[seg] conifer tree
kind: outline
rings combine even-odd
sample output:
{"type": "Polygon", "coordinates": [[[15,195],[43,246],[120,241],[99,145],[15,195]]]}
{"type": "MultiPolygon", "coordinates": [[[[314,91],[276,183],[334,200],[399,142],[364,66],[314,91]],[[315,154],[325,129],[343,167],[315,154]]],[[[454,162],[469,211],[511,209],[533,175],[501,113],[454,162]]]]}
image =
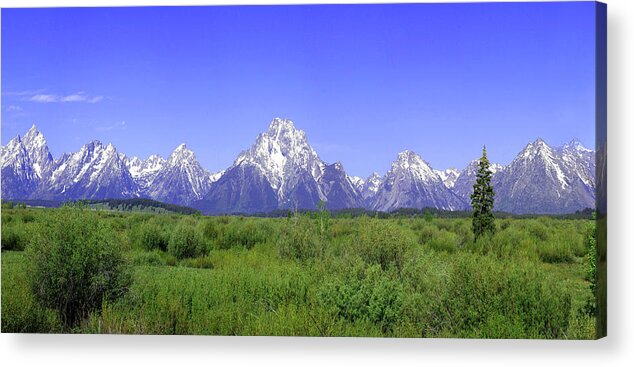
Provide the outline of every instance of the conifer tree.
{"type": "Polygon", "coordinates": [[[476,179],[471,196],[471,205],[473,210],[472,219],[472,229],[476,239],[486,233],[493,234],[495,231],[495,227],[493,211],[494,201],[494,191],[491,182],[492,173],[490,170],[490,164],[486,155],[486,146],[484,146],[482,156],[479,161],[476,179]]]}

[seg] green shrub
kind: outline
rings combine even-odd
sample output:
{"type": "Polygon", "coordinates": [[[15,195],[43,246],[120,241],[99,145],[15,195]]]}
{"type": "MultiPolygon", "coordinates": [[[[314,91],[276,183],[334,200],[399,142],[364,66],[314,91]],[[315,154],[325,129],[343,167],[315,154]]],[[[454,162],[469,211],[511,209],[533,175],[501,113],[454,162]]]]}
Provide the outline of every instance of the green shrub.
{"type": "Polygon", "coordinates": [[[7,210],[4,210],[1,215],[1,222],[3,226],[12,222],[13,222],[14,219],[12,214],[8,213],[7,214],[7,210]]]}
{"type": "Polygon", "coordinates": [[[247,248],[251,248],[257,244],[266,242],[270,238],[274,236],[274,232],[272,227],[268,223],[263,220],[258,221],[245,219],[242,217],[237,221],[233,221],[222,228],[222,233],[216,242],[216,246],[221,249],[227,249],[236,246],[241,246],[247,248]]]}
{"type": "Polygon", "coordinates": [[[561,263],[572,262],[574,259],[570,245],[568,241],[559,242],[555,241],[549,241],[544,243],[540,244],[538,250],[540,259],[544,262],[551,263],[561,263]]]}
{"type": "Polygon", "coordinates": [[[49,333],[61,331],[61,326],[55,311],[48,309],[44,309],[36,300],[31,289],[30,271],[24,253],[20,252],[2,254],[2,289],[1,296],[2,308],[1,317],[2,333],[49,333]]]}
{"type": "Polygon", "coordinates": [[[191,258],[183,259],[180,263],[180,265],[183,266],[192,268],[209,269],[213,269],[214,265],[213,260],[208,256],[203,257],[191,258]]]}
{"type": "Polygon", "coordinates": [[[378,325],[384,333],[392,330],[395,324],[401,320],[403,308],[403,287],[394,272],[383,272],[378,264],[367,266],[358,262],[346,270],[342,278],[337,277],[325,283],[319,293],[319,299],[324,306],[332,310],[335,315],[351,322],[368,321],[378,325]]]}
{"type": "Polygon", "coordinates": [[[549,240],[549,234],[551,231],[547,225],[548,223],[552,229],[552,224],[549,219],[543,217],[538,220],[532,220],[528,222],[528,230],[530,234],[538,240],[543,242],[549,240]]]}
{"type": "Polygon", "coordinates": [[[331,236],[334,238],[338,238],[347,236],[355,234],[358,232],[357,224],[355,220],[345,219],[337,219],[332,221],[331,228],[331,236]]]}
{"type": "Polygon", "coordinates": [[[28,243],[29,237],[25,232],[24,225],[20,224],[10,226],[8,225],[2,226],[1,235],[1,247],[3,251],[23,251],[28,243]]]}
{"type": "Polygon", "coordinates": [[[441,229],[438,233],[427,242],[428,246],[437,251],[445,251],[452,254],[460,243],[459,237],[455,233],[444,230],[446,229],[441,229]]]}
{"type": "Polygon", "coordinates": [[[146,266],[159,266],[165,264],[161,252],[157,250],[154,250],[150,252],[145,251],[139,252],[134,253],[131,257],[131,264],[137,266],[143,265],[146,266]]]}
{"type": "Polygon", "coordinates": [[[202,235],[194,226],[189,223],[183,221],[177,225],[172,232],[169,240],[168,249],[169,253],[179,259],[190,258],[204,255],[207,251],[202,235]]]}
{"type": "Polygon", "coordinates": [[[571,295],[557,282],[547,278],[540,270],[529,263],[524,264],[500,262],[489,257],[452,255],[458,257],[454,259],[453,274],[450,282],[451,288],[441,310],[435,313],[448,315],[452,321],[450,329],[452,335],[467,337],[506,338],[534,338],[538,337],[553,338],[563,337],[567,329],[571,312],[571,295]],[[498,327],[503,323],[505,328],[498,327]]]}
{"type": "Polygon", "coordinates": [[[374,264],[378,264],[384,269],[388,269],[392,264],[400,270],[405,260],[407,252],[415,246],[415,235],[408,229],[385,220],[373,219],[365,219],[360,226],[359,234],[354,240],[353,245],[353,249],[355,253],[368,263],[374,264]]]}
{"type": "Polygon", "coordinates": [[[295,259],[302,261],[323,255],[324,245],[312,220],[305,216],[300,215],[296,215],[285,223],[282,227],[278,250],[280,257],[295,259]]]}
{"type": "Polygon", "coordinates": [[[79,321],[93,311],[99,310],[103,300],[114,300],[127,291],[131,280],[119,244],[113,240],[111,229],[92,212],[78,208],[64,207],[49,214],[30,244],[27,248],[31,269],[31,284],[35,297],[42,306],[56,310],[66,329],[77,325],[79,321]]]}
{"type": "Polygon", "coordinates": [[[419,237],[419,243],[424,244],[426,244],[438,235],[439,231],[438,227],[434,225],[425,225],[421,230],[419,237]]]}
{"type": "Polygon", "coordinates": [[[21,218],[23,223],[30,223],[35,221],[35,219],[36,219],[34,214],[28,211],[25,211],[22,215],[22,217],[21,218]]]}
{"type": "Polygon", "coordinates": [[[168,246],[169,240],[169,235],[162,226],[149,222],[140,225],[139,234],[139,239],[141,243],[142,248],[149,251],[154,250],[159,250],[166,251],[168,246]]]}
{"type": "Polygon", "coordinates": [[[168,253],[165,259],[165,264],[168,266],[176,266],[178,262],[177,258],[174,256],[168,253]]]}
{"type": "Polygon", "coordinates": [[[201,232],[206,240],[212,241],[217,239],[221,234],[221,228],[218,221],[214,219],[204,219],[199,222],[198,227],[201,232]]]}

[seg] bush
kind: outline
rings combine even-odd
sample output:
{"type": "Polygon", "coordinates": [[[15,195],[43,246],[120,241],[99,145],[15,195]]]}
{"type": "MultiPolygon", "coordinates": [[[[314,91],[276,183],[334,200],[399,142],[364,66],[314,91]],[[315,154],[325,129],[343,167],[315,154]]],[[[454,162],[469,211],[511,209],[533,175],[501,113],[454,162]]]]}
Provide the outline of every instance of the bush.
{"type": "Polygon", "coordinates": [[[80,208],[65,207],[49,214],[30,244],[26,249],[31,268],[31,285],[35,296],[41,306],[55,309],[66,329],[75,326],[92,311],[100,310],[103,300],[114,300],[126,292],[131,281],[128,270],[120,248],[107,224],[97,218],[96,214],[80,208]]]}
{"type": "Polygon", "coordinates": [[[27,211],[28,212],[24,212],[22,216],[22,221],[23,223],[27,223],[34,222],[35,220],[35,215],[27,211]]]}
{"type": "Polygon", "coordinates": [[[155,250],[160,250],[164,251],[167,250],[169,239],[169,234],[164,230],[162,226],[158,225],[149,222],[141,224],[139,236],[141,243],[141,247],[148,251],[155,250]]]}
{"type": "Polygon", "coordinates": [[[160,251],[154,250],[155,251],[148,252],[144,251],[133,254],[131,258],[131,264],[137,266],[143,265],[146,266],[159,266],[164,264],[164,262],[160,251]]]}
{"type": "Polygon", "coordinates": [[[218,221],[214,219],[204,219],[199,222],[198,227],[205,239],[212,241],[217,239],[221,234],[221,229],[218,221]]]}
{"type": "Polygon", "coordinates": [[[437,251],[445,251],[452,254],[460,243],[459,237],[455,233],[446,231],[447,230],[442,229],[433,237],[427,243],[431,248],[437,251]]]}
{"type": "Polygon", "coordinates": [[[283,225],[279,243],[279,255],[284,258],[290,258],[302,261],[323,255],[324,247],[314,223],[307,217],[300,215],[296,215],[283,225]]]}
{"type": "Polygon", "coordinates": [[[227,249],[236,246],[241,246],[249,249],[257,244],[266,242],[273,234],[273,229],[268,223],[261,219],[257,224],[254,220],[248,220],[241,217],[238,221],[234,221],[225,226],[222,230],[222,234],[216,242],[217,247],[221,249],[227,249]]]}
{"type": "Polygon", "coordinates": [[[213,260],[208,256],[203,257],[191,258],[190,258],[182,260],[180,264],[181,266],[193,268],[208,269],[213,269],[214,265],[213,260]]]}
{"type": "Polygon", "coordinates": [[[383,272],[378,264],[367,266],[362,263],[356,263],[345,272],[343,278],[335,278],[325,284],[319,293],[319,297],[322,304],[338,316],[352,322],[359,321],[369,321],[379,326],[384,333],[391,331],[396,323],[401,320],[403,308],[403,287],[394,272],[383,272]]]}
{"type": "Polygon", "coordinates": [[[546,277],[539,268],[530,264],[504,263],[488,257],[455,255],[450,291],[442,309],[438,310],[437,314],[447,314],[453,321],[450,328],[452,335],[465,337],[504,338],[561,338],[567,330],[571,313],[571,296],[558,281],[546,277]]]}
{"type": "Polygon", "coordinates": [[[419,238],[419,243],[424,244],[426,244],[438,235],[439,229],[434,225],[428,225],[423,227],[420,233],[419,238]]]}
{"type": "Polygon", "coordinates": [[[24,229],[23,225],[17,224],[13,226],[3,226],[1,233],[1,247],[3,251],[23,251],[26,246],[28,241],[28,237],[24,229]]]}
{"type": "Polygon", "coordinates": [[[368,263],[375,264],[379,264],[384,270],[393,265],[400,269],[406,259],[406,253],[416,244],[414,234],[410,230],[387,221],[376,219],[365,219],[360,227],[359,234],[353,245],[354,250],[358,256],[368,263]]]}
{"type": "Polygon", "coordinates": [[[204,241],[200,232],[192,225],[183,221],[176,226],[172,232],[169,240],[168,249],[169,253],[179,259],[190,258],[204,255],[207,251],[204,241]]]}
{"type": "Polygon", "coordinates": [[[57,315],[54,310],[42,308],[35,298],[31,289],[30,271],[24,253],[18,252],[6,253],[2,255],[2,287],[1,298],[2,308],[1,317],[2,333],[44,333],[61,332],[61,327],[57,315]]]}

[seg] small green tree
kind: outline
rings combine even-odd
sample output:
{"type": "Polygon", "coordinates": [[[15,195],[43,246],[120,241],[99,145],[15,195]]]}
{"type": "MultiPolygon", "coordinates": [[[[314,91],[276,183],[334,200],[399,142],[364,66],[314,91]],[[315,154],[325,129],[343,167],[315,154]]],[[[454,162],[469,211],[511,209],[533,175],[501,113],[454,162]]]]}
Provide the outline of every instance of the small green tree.
{"type": "Polygon", "coordinates": [[[495,227],[493,211],[494,201],[494,191],[491,182],[492,173],[490,169],[490,164],[487,158],[486,151],[486,146],[484,146],[482,156],[478,164],[478,171],[476,177],[476,181],[473,187],[473,192],[471,195],[471,205],[473,210],[472,217],[472,228],[476,239],[485,233],[492,234],[495,232],[495,227]]]}
{"type": "Polygon", "coordinates": [[[202,234],[191,224],[185,221],[181,221],[172,231],[169,240],[167,248],[168,252],[178,259],[193,258],[204,255],[207,251],[202,234]]]}
{"type": "Polygon", "coordinates": [[[331,216],[326,206],[326,202],[324,200],[320,200],[317,206],[317,217],[319,221],[320,227],[320,235],[323,237],[328,229],[331,216]]]}
{"type": "Polygon", "coordinates": [[[46,221],[42,222],[27,248],[27,254],[30,265],[31,286],[36,300],[44,307],[56,310],[67,330],[78,325],[82,319],[92,312],[101,310],[102,302],[115,300],[124,294],[131,283],[131,277],[121,247],[108,224],[99,218],[97,214],[79,206],[66,206],[46,214],[46,221]]]}

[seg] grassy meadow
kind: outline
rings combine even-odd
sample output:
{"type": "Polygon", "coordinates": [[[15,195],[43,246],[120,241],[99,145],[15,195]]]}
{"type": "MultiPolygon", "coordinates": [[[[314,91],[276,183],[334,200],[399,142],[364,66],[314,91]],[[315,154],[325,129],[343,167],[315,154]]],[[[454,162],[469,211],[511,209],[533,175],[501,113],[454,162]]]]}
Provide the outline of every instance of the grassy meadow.
{"type": "Polygon", "coordinates": [[[591,339],[595,337],[595,319],[591,312],[592,240],[593,220],[539,217],[528,219],[507,218],[496,220],[497,233],[474,241],[470,218],[409,218],[331,217],[327,211],[284,218],[208,217],[197,215],[139,213],[91,210],[84,208],[2,208],[2,299],[1,332],[247,335],[491,338],[538,338],[591,339]]]}

